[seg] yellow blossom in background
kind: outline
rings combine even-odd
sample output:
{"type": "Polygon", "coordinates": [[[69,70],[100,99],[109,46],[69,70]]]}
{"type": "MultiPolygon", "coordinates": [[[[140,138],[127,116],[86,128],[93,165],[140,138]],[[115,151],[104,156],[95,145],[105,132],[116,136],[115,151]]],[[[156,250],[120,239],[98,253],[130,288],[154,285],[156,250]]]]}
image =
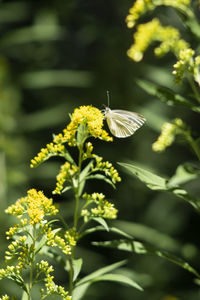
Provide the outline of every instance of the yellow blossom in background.
{"type": "Polygon", "coordinates": [[[194,15],[193,14],[189,7],[191,3],[191,0],[159,0],[161,1],[155,0],[136,0],[131,8],[130,8],[128,16],[126,18],[127,27],[130,28],[134,27],[134,26],[139,18],[146,13],[153,10],[158,6],[164,5],[165,6],[171,6],[184,12],[190,16],[194,15]]]}
{"type": "Polygon", "coordinates": [[[134,27],[134,26],[136,22],[139,18],[142,15],[148,10],[152,10],[154,7],[152,0],[136,0],[133,5],[129,10],[129,14],[126,18],[127,27],[130,28],[134,27]]]}
{"type": "Polygon", "coordinates": [[[190,48],[186,48],[186,49],[180,51],[179,55],[179,59],[174,66],[175,70],[172,72],[175,76],[175,82],[178,83],[182,82],[183,78],[188,75],[192,75],[193,76],[195,81],[200,85],[200,73],[199,69],[200,65],[200,57],[199,55],[195,57],[195,52],[194,50],[190,48]]]}
{"type": "Polygon", "coordinates": [[[0,297],[0,300],[9,300],[11,298],[7,295],[3,295],[5,296],[0,297]]]}
{"type": "Polygon", "coordinates": [[[6,212],[13,215],[17,215],[20,217],[25,213],[27,213],[29,217],[29,223],[32,225],[39,223],[45,216],[50,215],[55,215],[58,211],[52,203],[52,199],[48,199],[43,193],[42,191],[37,191],[34,189],[32,189],[27,192],[27,197],[20,198],[20,199],[16,201],[16,203],[10,206],[6,209],[6,212]]]}
{"type": "Polygon", "coordinates": [[[171,295],[168,295],[163,298],[160,300],[178,300],[180,299],[176,297],[171,295]]]}
{"type": "Polygon", "coordinates": [[[177,57],[181,50],[189,47],[189,44],[180,38],[180,34],[178,30],[170,26],[163,27],[158,19],[154,18],[154,19],[147,23],[138,25],[136,33],[134,35],[134,43],[127,52],[127,55],[132,59],[137,62],[141,61],[143,57],[144,53],[151,43],[155,41],[159,41],[160,45],[156,47],[154,51],[157,56],[163,55],[170,51],[172,51],[177,57]]]}
{"type": "Polygon", "coordinates": [[[182,120],[177,118],[178,119],[175,119],[173,123],[171,123],[167,122],[163,124],[161,133],[156,142],[153,143],[152,147],[153,151],[157,152],[161,152],[163,151],[173,143],[177,134],[180,134],[184,132],[184,128],[185,126],[182,120]]]}

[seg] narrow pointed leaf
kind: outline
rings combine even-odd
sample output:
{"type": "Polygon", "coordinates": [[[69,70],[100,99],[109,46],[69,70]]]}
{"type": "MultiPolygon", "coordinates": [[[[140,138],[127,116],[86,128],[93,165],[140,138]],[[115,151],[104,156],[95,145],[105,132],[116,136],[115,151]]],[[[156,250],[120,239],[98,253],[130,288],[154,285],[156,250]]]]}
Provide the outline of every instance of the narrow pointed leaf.
{"type": "Polygon", "coordinates": [[[22,295],[22,296],[21,300],[28,300],[29,297],[28,294],[24,291],[22,295]]]}
{"type": "Polygon", "coordinates": [[[106,231],[109,231],[109,228],[106,222],[103,218],[99,217],[97,218],[93,218],[93,220],[94,220],[104,227],[106,231]]]}
{"type": "Polygon", "coordinates": [[[198,211],[200,211],[200,199],[197,198],[191,195],[185,190],[178,186],[179,185],[173,186],[169,185],[169,180],[166,179],[142,168],[132,164],[122,163],[117,163],[127,169],[131,174],[137,177],[143,182],[147,185],[146,186],[152,190],[160,190],[167,191],[184,200],[190,204],[198,211]]]}
{"type": "Polygon", "coordinates": [[[76,287],[75,288],[73,291],[73,295],[72,296],[73,300],[78,300],[82,299],[82,298],[85,294],[87,290],[91,284],[93,282],[88,282],[86,283],[76,287]]]}
{"type": "Polygon", "coordinates": [[[128,285],[137,289],[141,291],[144,289],[136,283],[136,282],[129,278],[121,274],[104,274],[104,275],[97,277],[94,281],[94,282],[101,281],[110,281],[117,282],[128,285]]]}
{"type": "Polygon", "coordinates": [[[73,282],[76,280],[81,270],[82,264],[83,262],[81,258],[80,259],[72,260],[73,274],[73,282]]]}
{"type": "MultiPolygon", "coordinates": [[[[122,237],[131,238],[132,240],[133,236],[130,235],[117,228],[113,227],[109,227],[109,232],[112,232],[122,236],[122,237]]],[[[93,232],[100,231],[104,231],[106,230],[105,227],[101,226],[95,226],[97,227],[93,227],[86,230],[84,232],[81,236],[82,237],[88,234],[95,233],[93,232]]]]}
{"type": "Polygon", "coordinates": [[[88,136],[88,132],[87,125],[85,124],[80,124],[78,128],[77,135],[77,144],[78,146],[83,145],[84,142],[88,136]]]}
{"type": "Polygon", "coordinates": [[[151,172],[147,170],[132,164],[124,163],[117,163],[121,166],[125,168],[131,173],[137,177],[149,187],[150,189],[155,190],[167,190],[166,184],[167,180],[166,179],[151,172]]]}
{"type": "Polygon", "coordinates": [[[167,104],[167,105],[172,106],[176,105],[183,106],[187,107],[196,112],[200,113],[200,107],[187,100],[187,99],[180,95],[176,93],[172,90],[168,88],[160,86],[148,81],[141,80],[137,80],[137,84],[142,88],[148,93],[151,95],[156,97],[167,104]]]}
{"type": "Polygon", "coordinates": [[[93,162],[94,161],[90,161],[82,171],[81,170],[80,177],[80,182],[84,180],[85,180],[85,179],[87,176],[90,170],[91,166],[93,162]]]}
{"type": "Polygon", "coordinates": [[[125,251],[132,252],[138,254],[152,254],[159,257],[163,258],[178,265],[183,268],[192,273],[199,278],[200,278],[200,274],[191,266],[187,262],[180,258],[175,256],[172,254],[166,251],[158,249],[152,246],[147,245],[138,241],[121,239],[122,240],[116,240],[100,242],[94,242],[92,243],[93,245],[107,247],[114,248],[125,251]]]}
{"type": "Polygon", "coordinates": [[[71,186],[67,186],[62,190],[62,194],[63,193],[73,188],[71,186]]]}
{"type": "Polygon", "coordinates": [[[175,174],[168,180],[167,185],[169,187],[173,187],[178,185],[183,184],[194,179],[198,178],[198,177],[200,174],[200,169],[198,168],[196,168],[191,165],[187,164],[182,164],[184,165],[179,165],[176,170],[175,174]]]}
{"type": "Polygon", "coordinates": [[[79,177],[80,182],[79,189],[79,196],[81,195],[84,188],[87,176],[90,170],[91,166],[93,162],[94,161],[90,161],[86,167],[84,168],[80,174],[80,179],[79,177]]]}
{"type": "Polygon", "coordinates": [[[101,268],[94,272],[86,276],[79,281],[77,282],[76,287],[81,285],[85,283],[93,281],[96,278],[100,276],[116,269],[120,267],[126,263],[127,262],[126,260],[122,260],[122,261],[115,263],[105,267],[101,268]]]}
{"type": "Polygon", "coordinates": [[[93,174],[95,175],[90,175],[86,178],[89,179],[94,179],[103,180],[111,185],[112,185],[112,186],[115,190],[115,186],[111,180],[104,175],[102,174],[93,174]]]}
{"type": "Polygon", "coordinates": [[[72,157],[69,152],[65,149],[64,154],[63,156],[67,159],[66,160],[73,164],[74,164],[74,161],[72,157]]]}

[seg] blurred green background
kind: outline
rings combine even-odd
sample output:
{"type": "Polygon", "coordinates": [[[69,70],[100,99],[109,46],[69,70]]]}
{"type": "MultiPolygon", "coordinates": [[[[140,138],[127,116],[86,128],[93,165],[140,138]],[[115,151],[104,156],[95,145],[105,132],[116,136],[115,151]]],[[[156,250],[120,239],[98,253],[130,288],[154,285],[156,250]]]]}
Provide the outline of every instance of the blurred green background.
{"type": "MultiPolygon", "coordinates": [[[[188,90],[187,84],[181,89],[174,84],[171,72],[175,59],[171,54],[159,60],[153,57],[152,48],[147,52],[142,63],[135,63],[127,57],[126,52],[131,44],[133,31],[126,28],[125,18],[133,1],[78,0],[46,1],[23,0],[25,1],[1,1],[0,6],[0,179],[0,247],[1,267],[7,243],[4,232],[16,221],[5,215],[4,209],[18,198],[24,196],[28,188],[42,189],[47,196],[52,197],[51,191],[55,188],[55,177],[59,169],[59,162],[53,159],[36,169],[29,169],[30,161],[45,144],[51,141],[53,133],[59,133],[69,121],[69,114],[79,105],[93,105],[101,109],[107,104],[106,91],[110,90],[111,100],[110,106],[114,109],[124,109],[141,113],[146,117],[147,123],[132,137],[125,139],[114,139],[113,143],[95,141],[96,153],[111,161],[118,169],[122,177],[122,181],[114,192],[107,184],[92,182],[86,187],[88,192],[101,191],[114,201],[119,211],[118,220],[109,223],[131,234],[141,241],[146,241],[183,257],[199,269],[199,217],[189,205],[171,195],[148,190],[143,184],[126,173],[116,163],[134,161],[162,175],[171,176],[179,164],[186,161],[192,162],[196,159],[189,149],[183,145],[175,144],[163,154],[152,153],[151,146],[159,134],[161,125],[166,121],[179,116],[190,124],[195,133],[199,128],[197,115],[183,108],[170,107],[145,93],[135,82],[139,78],[153,81],[184,93],[188,90]]],[[[109,234],[102,233],[83,240],[76,256],[84,256],[83,275],[96,269],[128,257],[128,263],[121,271],[137,281],[145,288],[143,293],[128,287],[106,282],[96,283],[89,289],[84,299],[149,300],[194,300],[199,299],[200,294],[193,280],[193,276],[177,266],[156,257],[131,255],[124,252],[98,248],[90,245],[90,240],[106,240],[113,237],[109,234]]],[[[161,20],[166,24],[171,24],[179,27],[186,39],[191,42],[189,33],[184,28],[174,11],[170,8],[162,7],[157,12],[161,20]]],[[[61,204],[64,218],[69,217],[73,204],[70,193],[54,197],[55,201],[61,204]]],[[[3,280],[0,284],[0,294],[12,292],[21,300],[21,291],[10,281],[3,280]]],[[[53,262],[56,270],[57,283],[65,285],[67,274],[53,262]]],[[[197,196],[199,192],[199,183],[196,179],[186,186],[197,196]]]]}

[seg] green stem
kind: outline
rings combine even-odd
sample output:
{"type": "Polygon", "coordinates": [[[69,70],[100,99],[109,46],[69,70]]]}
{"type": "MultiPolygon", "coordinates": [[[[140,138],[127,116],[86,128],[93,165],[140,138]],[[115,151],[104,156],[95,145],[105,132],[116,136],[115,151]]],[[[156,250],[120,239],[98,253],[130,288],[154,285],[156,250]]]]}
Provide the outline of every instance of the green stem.
{"type": "MultiPolygon", "coordinates": [[[[75,232],[77,231],[78,220],[79,216],[79,209],[80,191],[80,178],[82,162],[83,146],[83,144],[79,146],[79,152],[78,169],[78,173],[77,184],[74,188],[75,198],[75,208],[74,212],[73,225],[75,232]]],[[[71,259],[68,261],[69,277],[69,291],[70,295],[72,295],[73,289],[73,273],[72,260],[74,259],[75,255],[75,247],[72,247],[71,255],[71,259]]]]}
{"type": "Polygon", "coordinates": [[[189,142],[190,145],[193,150],[197,156],[200,162],[200,149],[197,144],[195,140],[192,138],[190,134],[189,133],[186,137],[188,142],[189,142]]]}
{"type": "Polygon", "coordinates": [[[200,104],[200,95],[198,89],[197,89],[193,80],[191,76],[188,76],[188,80],[193,91],[196,97],[196,99],[200,104]]]}
{"type": "Polygon", "coordinates": [[[28,292],[28,300],[31,300],[31,293],[33,285],[33,274],[34,270],[35,254],[35,248],[36,232],[36,228],[34,224],[33,226],[33,238],[32,236],[33,244],[33,248],[31,258],[30,273],[29,279],[28,292]]]}
{"type": "Polygon", "coordinates": [[[67,265],[69,272],[69,294],[72,295],[73,289],[73,271],[72,264],[71,260],[69,260],[67,261],[67,265]]]}
{"type": "Polygon", "coordinates": [[[80,186],[80,177],[82,162],[82,156],[83,148],[82,144],[79,148],[79,153],[78,170],[78,178],[77,187],[75,189],[75,203],[74,220],[74,227],[75,231],[76,231],[78,220],[79,201],[79,194],[80,190],[79,192],[80,186]]]}

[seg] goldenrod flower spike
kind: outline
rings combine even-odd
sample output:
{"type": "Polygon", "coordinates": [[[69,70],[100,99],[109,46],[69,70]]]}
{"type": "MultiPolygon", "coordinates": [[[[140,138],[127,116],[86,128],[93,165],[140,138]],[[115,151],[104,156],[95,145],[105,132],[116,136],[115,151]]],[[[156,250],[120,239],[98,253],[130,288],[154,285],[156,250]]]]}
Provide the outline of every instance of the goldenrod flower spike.
{"type": "Polygon", "coordinates": [[[18,218],[22,218],[25,213],[27,213],[29,217],[29,223],[32,225],[39,223],[45,216],[49,215],[53,215],[57,214],[58,211],[52,203],[52,199],[48,199],[43,193],[42,191],[37,191],[34,189],[32,189],[27,192],[27,197],[23,197],[16,201],[16,203],[8,207],[6,210],[7,213],[18,216],[18,218]]]}
{"type": "Polygon", "coordinates": [[[163,124],[161,133],[157,140],[157,141],[154,142],[152,146],[153,151],[158,152],[162,152],[174,142],[176,135],[180,134],[184,134],[185,132],[186,127],[182,120],[178,118],[177,118],[171,123],[167,122],[163,124]]]}
{"type": "Polygon", "coordinates": [[[130,8],[128,16],[126,18],[127,27],[129,28],[133,28],[140,17],[149,11],[150,11],[154,10],[157,6],[165,5],[163,6],[170,6],[174,7],[174,8],[182,11],[188,15],[193,17],[193,14],[190,8],[191,0],[142,0],[136,0],[131,8],[130,8]]]}
{"type": "Polygon", "coordinates": [[[189,47],[189,44],[180,38],[180,34],[178,30],[170,26],[163,27],[160,22],[156,17],[148,23],[138,25],[137,30],[134,35],[134,43],[127,52],[127,55],[132,59],[137,62],[141,61],[143,57],[144,53],[152,42],[156,41],[160,42],[160,46],[156,47],[154,51],[156,56],[161,56],[169,52],[169,51],[173,52],[177,57],[180,51],[189,47]]]}

